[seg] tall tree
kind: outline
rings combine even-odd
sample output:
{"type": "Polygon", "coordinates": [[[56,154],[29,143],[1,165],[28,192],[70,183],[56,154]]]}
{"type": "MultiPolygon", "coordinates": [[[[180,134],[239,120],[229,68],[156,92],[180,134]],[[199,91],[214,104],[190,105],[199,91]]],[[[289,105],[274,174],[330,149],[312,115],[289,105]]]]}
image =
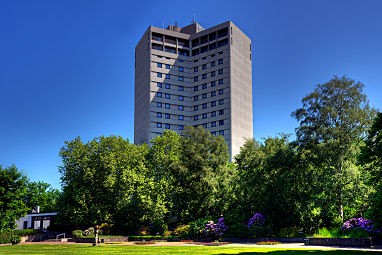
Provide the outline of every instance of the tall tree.
{"type": "Polygon", "coordinates": [[[3,168],[0,164],[0,231],[8,228],[13,229],[15,225],[16,220],[23,216],[27,213],[28,208],[25,203],[24,199],[26,192],[27,177],[20,172],[14,165],[3,168]]]}
{"type": "Polygon", "coordinates": [[[149,176],[146,161],[148,150],[148,145],[137,146],[132,144],[120,137],[112,136],[96,138],[87,143],[83,143],[79,137],[67,143],[59,152],[64,164],[60,167],[62,187],[62,194],[59,205],[61,222],[69,222],[73,225],[82,228],[105,222],[114,224],[120,229],[129,229],[133,233],[142,224],[160,217],[166,210],[162,202],[161,196],[155,189],[154,180],[149,176]]]}
{"type": "Polygon", "coordinates": [[[300,146],[300,148],[314,154],[311,158],[314,162],[316,170],[315,174],[322,178],[321,182],[323,185],[320,192],[316,197],[321,199],[323,208],[326,212],[336,210],[342,222],[344,217],[344,206],[350,208],[355,205],[352,201],[359,201],[364,194],[362,194],[366,189],[360,173],[355,161],[356,156],[359,151],[359,145],[371,121],[373,115],[373,111],[369,106],[366,95],[363,92],[363,84],[355,81],[344,76],[340,77],[335,76],[333,79],[326,83],[317,85],[314,91],[302,99],[303,106],[291,114],[301,123],[296,130],[297,136],[297,142],[300,146]]]}
{"type": "Polygon", "coordinates": [[[373,123],[372,127],[369,131],[360,159],[364,166],[366,171],[371,175],[370,184],[374,189],[371,195],[371,203],[369,212],[369,216],[380,226],[382,226],[382,113],[379,112],[373,123]]]}

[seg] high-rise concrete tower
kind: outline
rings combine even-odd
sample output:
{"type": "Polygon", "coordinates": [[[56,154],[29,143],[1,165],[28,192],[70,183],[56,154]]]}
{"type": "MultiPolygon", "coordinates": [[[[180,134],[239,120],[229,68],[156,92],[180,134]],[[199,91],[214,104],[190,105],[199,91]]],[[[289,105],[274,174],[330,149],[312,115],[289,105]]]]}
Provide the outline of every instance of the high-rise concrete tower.
{"type": "Polygon", "coordinates": [[[235,25],[229,21],[204,30],[197,22],[182,28],[175,26],[170,26],[165,29],[150,26],[144,34],[135,49],[135,103],[134,142],[138,144],[148,142],[166,129],[171,129],[181,133],[185,126],[201,126],[207,129],[214,135],[222,135],[227,143],[232,157],[238,153],[246,138],[253,138],[252,87],[252,53],[251,40],[235,25]]]}

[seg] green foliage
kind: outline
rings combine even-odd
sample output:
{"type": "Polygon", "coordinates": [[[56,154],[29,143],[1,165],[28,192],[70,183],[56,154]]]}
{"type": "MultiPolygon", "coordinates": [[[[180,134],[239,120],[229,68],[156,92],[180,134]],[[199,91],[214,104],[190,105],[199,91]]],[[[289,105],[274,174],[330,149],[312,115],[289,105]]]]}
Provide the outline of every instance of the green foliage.
{"type": "Polygon", "coordinates": [[[40,212],[56,212],[57,210],[56,204],[59,197],[60,193],[57,189],[52,188],[50,184],[41,181],[37,182],[28,182],[27,186],[27,190],[25,198],[25,202],[30,211],[37,206],[40,206],[40,212]]]}
{"type": "Polygon", "coordinates": [[[302,231],[301,227],[291,226],[293,227],[289,227],[280,229],[279,233],[278,234],[279,237],[296,238],[306,237],[305,236],[305,235],[302,231]]]}
{"type": "Polygon", "coordinates": [[[150,231],[152,234],[163,235],[168,229],[167,223],[161,219],[157,219],[159,220],[155,220],[152,224],[152,227],[150,231]]]}
{"type": "Polygon", "coordinates": [[[0,231],[7,229],[12,229],[15,227],[15,223],[18,219],[26,214],[28,209],[24,201],[24,197],[26,193],[27,178],[13,165],[10,167],[3,168],[0,164],[0,231]]]}
{"type": "Polygon", "coordinates": [[[181,237],[181,238],[185,238],[190,236],[190,225],[181,225],[179,226],[173,231],[175,235],[181,237]]]}
{"type": "Polygon", "coordinates": [[[345,231],[340,229],[341,228],[333,228],[329,229],[325,228],[320,228],[313,236],[313,237],[320,238],[363,238],[370,237],[370,233],[364,230],[360,229],[349,230],[345,231]]]}
{"type": "Polygon", "coordinates": [[[0,231],[0,244],[7,244],[11,243],[12,244],[16,244],[20,242],[22,236],[27,235],[27,233],[31,233],[31,231],[19,231],[10,229],[6,229],[8,230],[0,231]]]}
{"type": "Polygon", "coordinates": [[[190,237],[195,239],[200,238],[202,237],[203,233],[204,230],[206,225],[210,220],[210,218],[202,218],[195,221],[189,223],[190,228],[189,235],[190,237]]]}
{"type": "Polygon", "coordinates": [[[75,238],[82,238],[84,235],[82,230],[73,230],[72,233],[72,237],[75,238]]]}

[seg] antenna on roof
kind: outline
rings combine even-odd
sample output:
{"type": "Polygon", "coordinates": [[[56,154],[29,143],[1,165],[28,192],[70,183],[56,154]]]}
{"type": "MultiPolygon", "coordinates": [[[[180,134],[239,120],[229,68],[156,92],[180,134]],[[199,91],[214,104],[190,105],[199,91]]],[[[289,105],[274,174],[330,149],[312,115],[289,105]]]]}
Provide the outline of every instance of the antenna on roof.
{"type": "Polygon", "coordinates": [[[163,30],[165,26],[164,23],[165,23],[164,20],[163,18],[162,26],[163,30]]]}
{"type": "Polygon", "coordinates": [[[193,17],[192,24],[195,24],[196,22],[196,15],[194,11],[193,13],[193,17]]]}

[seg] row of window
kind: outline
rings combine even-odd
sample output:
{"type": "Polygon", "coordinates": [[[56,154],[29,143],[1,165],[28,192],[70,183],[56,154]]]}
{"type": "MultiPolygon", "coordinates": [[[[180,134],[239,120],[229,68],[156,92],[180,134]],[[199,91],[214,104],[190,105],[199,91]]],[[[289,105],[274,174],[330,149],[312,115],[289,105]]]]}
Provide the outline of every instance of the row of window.
{"type": "MultiPolygon", "coordinates": [[[[178,66],[178,71],[180,72],[184,72],[184,67],[180,66],[178,66]]],[[[165,68],[167,69],[171,69],[171,65],[169,64],[164,64],[165,68]]],[[[157,65],[158,68],[162,68],[163,66],[163,64],[158,62],[157,65]]]]}
{"type": "MultiPolygon", "coordinates": [[[[162,128],[164,126],[165,129],[170,129],[171,127],[172,126],[168,123],[163,123],[157,122],[156,125],[157,128],[162,128]]],[[[178,130],[182,130],[184,129],[184,125],[176,125],[178,126],[178,130]]]]}
{"type": "MultiPolygon", "coordinates": [[[[215,57],[216,54],[211,54],[210,56],[211,58],[215,57]]],[[[223,51],[219,51],[221,52],[218,52],[218,56],[219,55],[223,54],[223,51]]],[[[204,60],[208,57],[202,57],[200,60],[204,60]]],[[[195,63],[199,61],[199,60],[200,59],[195,59],[194,62],[195,63]]]]}
{"type": "MultiPolygon", "coordinates": [[[[207,89],[207,83],[205,83],[200,86],[194,86],[194,91],[199,91],[199,87],[201,87],[203,89],[207,89]]],[[[223,83],[223,79],[219,79],[218,81],[218,85],[222,85],[223,83]]],[[[212,81],[211,83],[211,87],[217,86],[216,85],[216,81],[212,81]]]]}
{"type": "MultiPolygon", "coordinates": [[[[212,71],[210,74],[210,77],[212,77],[216,76],[216,71],[212,71]]],[[[201,75],[202,79],[207,79],[207,73],[203,74],[202,77],[201,75]]],[[[223,74],[223,69],[219,69],[218,72],[219,76],[221,74],[223,74]]],[[[199,76],[195,76],[194,78],[194,82],[198,81],[199,80],[199,76]]]]}
{"type": "MultiPolygon", "coordinates": [[[[171,94],[167,93],[164,93],[165,98],[167,99],[171,99],[171,95],[171,94]]],[[[180,95],[177,96],[179,101],[184,101],[184,96],[180,95]]],[[[163,94],[162,92],[158,92],[156,93],[157,97],[162,98],[163,94]]],[[[176,96],[174,95],[172,95],[172,96],[176,96]]]]}
{"type": "MultiPolygon", "coordinates": [[[[215,101],[210,102],[210,107],[214,107],[218,105],[216,104],[219,103],[219,105],[223,105],[224,103],[224,99],[219,99],[221,100],[215,101]]],[[[200,105],[195,105],[194,107],[194,111],[198,111],[200,106],[202,108],[200,109],[205,109],[209,106],[208,105],[207,103],[204,103],[200,105]]]]}
{"type": "MultiPolygon", "coordinates": [[[[224,109],[222,109],[218,111],[214,111],[210,112],[210,117],[215,117],[218,115],[216,114],[223,115],[224,115],[224,109]]],[[[194,115],[194,117],[193,117],[195,121],[200,119],[199,118],[200,116],[202,119],[206,119],[208,117],[208,113],[204,113],[200,115],[194,115]]],[[[224,124],[224,121],[222,122],[223,124],[220,125],[223,125],[224,124]]]]}
{"type": "MultiPolygon", "coordinates": [[[[169,74],[165,74],[165,78],[167,79],[171,79],[171,75],[169,74]]],[[[184,77],[182,76],[178,76],[178,80],[180,81],[184,81],[184,77]]],[[[157,77],[162,78],[163,76],[163,74],[159,72],[157,73],[157,77]]]]}
{"type": "MultiPolygon", "coordinates": [[[[167,113],[165,113],[157,112],[157,118],[162,118],[164,114],[164,117],[166,119],[171,119],[171,115],[167,113]]],[[[184,119],[184,115],[176,115],[178,116],[178,120],[179,120],[183,121],[184,119]]]]}
{"type": "Polygon", "coordinates": [[[197,48],[192,50],[192,56],[195,56],[199,54],[204,53],[211,50],[228,45],[228,39],[223,39],[223,40],[213,43],[210,44],[202,47],[201,48],[197,48]]]}
{"type": "MultiPolygon", "coordinates": [[[[165,109],[172,109],[171,106],[171,104],[167,103],[157,102],[157,108],[163,108],[163,105],[165,109]]],[[[223,105],[224,103],[224,99],[219,99],[221,100],[215,101],[210,102],[210,107],[214,107],[218,105],[216,104],[223,105]]],[[[196,105],[194,107],[194,111],[198,111],[200,106],[201,109],[205,109],[209,106],[208,105],[207,103],[204,103],[200,105],[196,105]]],[[[176,105],[178,106],[178,110],[183,111],[184,111],[184,106],[182,105],[176,105]]],[[[173,106],[175,106],[174,104],[173,106]]]]}
{"type": "MultiPolygon", "coordinates": [[[[175,85],[171,85],[173,86],[177,86],[179,91],[184,91],[184,86],[175,85]]],[[[164,83],[164,87],[167,89],[171,89],[171,86],[169,83],[164,83]]],[[[157,86],[158,88],[162,88],[163,87],[163,83],[161,82],[157,82],[157,86]]]]}
{"type": "MultiPolygon", "coordinates": [[[[166,119],[171,119],[171,114],[167,113],[157,112],[156,114],[157,118],[162,118],[164,117],[166,119]]],[[[224,109],[222,109],[218,111],[213,111],[209,113],[210,117],[216,117],[218,113],[218,115],[224,115],[224,109]]],[[[203,119],[205,119],[208,117],[208,113],[204,113],[200,115],[200,117],[203,119]]],[[[178,117],[178,120],[183,121],[184,119],[184,115],[174,115],[178,117]]],[[[199,120],[199,116],[199,115],[194,115],[194,120],[199,120]]],[[[224,123],[224,119],[223,122],[220,122],[219,120],[219,125],[223,125],[224,123]]]]}
{"type": "MultiPolygon", "coordinates": [[[[157,108],[163,108],[163,105],[165,109],[171,109],[171,104],[167,103],[157,102],[157,108]]],[[[182,105],[178,105],[178,110],[183,111],[184,111],[184,106],[182,105]]],[[[173,106],[175,106],[174,104],[173,106]]]]}
{"type": "MultiPolygon", "coordinates": [[[[213,97],[217,95],[217,94],[221,95],[224,94],[224,90],[222,89],[217,90],[219,91],[211,91],[210,93],[210,97],[213,97]]],[[[202,99],[206,99],[207,97],[207,93],[203,93],[201,96],[202,99]]],[[[194,101],[198,101],[199,99],[199,95],[195,95],[197,96],[194,96],[194,101]]]]}
{"type": "MultiPolygon", "coordinates": [[[[213,67],[216,65],[216,61],[212,61],[211,63],[210,61],[210,66],[213,67]]],[[[201,66],[202,70],[207,69],[207,64],[204,64],[201,66]]],[[[218,61],[218,65],[223,64],[223,59],[219,59],[218,61]]],[[[194,67],[194,72],[197,72],[199,69],[198,65],[197,67],[194,67]]]]}

